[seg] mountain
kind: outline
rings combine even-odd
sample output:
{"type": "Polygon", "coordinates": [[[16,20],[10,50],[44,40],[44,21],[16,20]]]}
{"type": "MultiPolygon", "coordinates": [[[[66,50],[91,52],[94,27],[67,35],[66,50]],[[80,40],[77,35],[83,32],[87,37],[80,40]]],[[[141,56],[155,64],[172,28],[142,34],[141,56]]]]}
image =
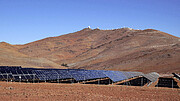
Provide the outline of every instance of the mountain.
{"type": "Polygon", "coordinates": [[[19,52],[18,53],[18,49],[16,47],[5,42],[1,42],[0,45],[0,65],[3,66],[18,66],[31,67],[35,67],[39,68],[46,67],[48,68],[53,67],[65,68],[66,67],[62,67],[55,63],[46,59],[42,58],[37,58],[28,56],[19,52]]]}
{"type": "MultiPolygon", "coordinates": [[[[171,35],[154,29],[136,30],[129,28],[125,28],[109,30],[105,30],[85,28],[85,29],[72,33],[60,36],[55,37],[51,37],[40,40],[26,44],[22,45],[10,45],[4,49],[11,51],[12,52],[17,52],[18,56],[14,56],[13,58],[25,57],[29,58],[38,59],[45,59],[42,61],[46,64],[50,64],[54,66],[39,66],[39,63],[37,63],[38,67],[54,67],[63,68],[58,66],[62,64],[66,64],[70,67],[67,68],[93,69],[117,70],[132,71],[150,72],[154,71],[162,73],[180,72],[180,38],[171,35]],[[50,62],[45,62],[44,60],[48,61],[50,62]]],[[[3,54],[2,56],[0,52],[0,58],[3,58],[3,54]]],[[[10,56],[12,55],[6,54],[10,56]]],[[[17,61],[16,59],[13,61],[17,61]]],[[[33,62],[37,62],[36,60],[33,62]]],[[[6,63],[6,61],[3,62],[6,63]]]]}

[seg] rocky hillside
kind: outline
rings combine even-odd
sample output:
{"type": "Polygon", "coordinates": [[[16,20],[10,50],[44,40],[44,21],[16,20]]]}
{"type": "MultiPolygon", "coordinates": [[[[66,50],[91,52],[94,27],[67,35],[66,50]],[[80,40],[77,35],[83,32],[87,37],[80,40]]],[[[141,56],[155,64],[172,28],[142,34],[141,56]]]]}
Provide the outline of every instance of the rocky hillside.
{"type": "Polygon", "coordinates": [[[1,42],[0,45],[0,65],[3,66],[16,66],[31,67],[43,68],[44,67],[49,68],[53,67],[54,68],[64,68],[66,67],[62,67],[55,63],[46,59],[42,58],[31,57],[26,55],[19,52],[18,53],[18,49],[12,45],[9,44],[4,42],[1,42]]]}
{"type": "MultiPolygon", "coordinates": [[[[56,37],[51,37],[23,45],[9,45],[13,47],[5,48],[7,50],[12,50],[24,56],[20,57],[28,57],[38,59],[43,59],[47,60],[46,64],[53,65],[49,67],[56,67],[57,65],[66,64],[70,67],[67,68],[95,69],[117,70],[134,71],[149,72],[154,71],[162,73],[173,72],[180,72],[180,38],[171,35],[157,30],[152,29],[140,30],[136,30],[129,28],[125,28],[110,30],[104,30],[86,28],[77,32],[64,35],[56,37]]],[[[13,58],[19,58],[20,55],[16,56],[13,58]]],[[[0,58],[3,58],[3,55],[0,55],[0,58]]],[[[45,65],[39,67],[47,67],[45,65]]],[[[35,64],[39,66],[39,63],[35,64]]],[[[12,60],[17,61],[16,59],[12,60]]],[[[2,63],[6,63],[5,61],[2,63]]]]}

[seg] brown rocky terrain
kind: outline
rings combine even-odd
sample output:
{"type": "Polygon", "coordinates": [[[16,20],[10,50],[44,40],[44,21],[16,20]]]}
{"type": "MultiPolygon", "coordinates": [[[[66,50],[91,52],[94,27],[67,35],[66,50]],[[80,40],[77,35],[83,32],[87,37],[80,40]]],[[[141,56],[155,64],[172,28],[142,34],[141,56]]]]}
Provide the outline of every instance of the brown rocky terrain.
{"type": "Polygon", "coordinates": [[[40,68],[45,67],[55,67],[64,68],[66,67],[62,67],[55,63],[44,58],[40,58],[32,57],[26,55],[19,52],[18,53],[18,49],[12,45],[11,45],[7,43],[3,42],[1,43],[0,44],[0,65],[3,66],[17,66],[32,67],[40,68]]]}
{"type": "Polygon", "coordinates": [[[180,38],[171,35],[157,30],[152,29],[140,30],[136,30],[129,28],[125,28],[110,30],[104,30],[86,28],[77,32],[55,37],[51,37],[40,40],[30,43],[23,45],[7,45],[7,47],[0,45],[0,48],[4,53],[0,55],[1,60],[3,60],[4,56],[3,54],[7,54],[8,59],[15,60],[9,62],[5,61],[6,59],[2,62],[0,64],[4,64],[8,65],[8,63],[14,65],[21,65],[24,63],[29,63],[28,66],[47,67],[56,67],[61,68],[59,65],[63,63],[67,64],[70,68],[93,69],[119,70],[130,71],[134,71],[149,72],[153,71],[163,73],[180,72],[180,38]],[[33,63],[27,62],[29,58],[32,58],[33,63]],[[45,65],[39,65],[38,59],[43,63],[40,63],[45,65]],[[24,57],[28,57],[27,58],[27,61],[25,61],[24,57]],[[13,51],[16,55],[11,55],[13,51]],[[16,62],[17,60],[22,62],[16,62]],[[17,59],[21,57],[23,58],[19,59],[17,59]]]}
{"type": "Polygon", "coordinates": [[[118,85],[102,85],[74,84],[70,84],[40,83],[34,83],[36,84],[28,83],[22,83],[8,82],[10,83],[4,82],[0,82],[0,99],[4,101],[15,101],[13,100],[20,101],[25,101],[23,100],[30,101],[179,101],[180,99],[180,89],[164,88],[144,87],[122,86],[118,85]]]}

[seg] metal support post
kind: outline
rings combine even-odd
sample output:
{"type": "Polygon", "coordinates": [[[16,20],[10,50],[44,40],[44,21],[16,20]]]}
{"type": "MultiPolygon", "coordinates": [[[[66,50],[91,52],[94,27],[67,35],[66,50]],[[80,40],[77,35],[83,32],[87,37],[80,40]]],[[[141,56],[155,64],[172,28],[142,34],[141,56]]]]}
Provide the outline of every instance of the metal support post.
{"type": "Polygon", "coordinates": [[[10,74],[7,74],[7,83],[8,81],[8,75],[10,74]]]}

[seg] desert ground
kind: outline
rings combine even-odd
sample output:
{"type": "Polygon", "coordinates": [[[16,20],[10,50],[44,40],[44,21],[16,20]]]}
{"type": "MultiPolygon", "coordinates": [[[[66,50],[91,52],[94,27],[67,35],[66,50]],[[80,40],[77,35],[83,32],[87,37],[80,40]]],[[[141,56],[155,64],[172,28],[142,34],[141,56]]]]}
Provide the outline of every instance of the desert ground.
{"type": "Polygon", "coordinates": [[[79,101],[128,101],[180,101],[180,89],[171,88],[167,88],[145,87],[125,86],[115,85],[103,85],[75,84],[68,84],[48,83],[29,83],[9,82],[0,82],[0,97],[1,101],[15,101],[13,100],[20,101],[24,100],[29,101],[79,101]]]}

